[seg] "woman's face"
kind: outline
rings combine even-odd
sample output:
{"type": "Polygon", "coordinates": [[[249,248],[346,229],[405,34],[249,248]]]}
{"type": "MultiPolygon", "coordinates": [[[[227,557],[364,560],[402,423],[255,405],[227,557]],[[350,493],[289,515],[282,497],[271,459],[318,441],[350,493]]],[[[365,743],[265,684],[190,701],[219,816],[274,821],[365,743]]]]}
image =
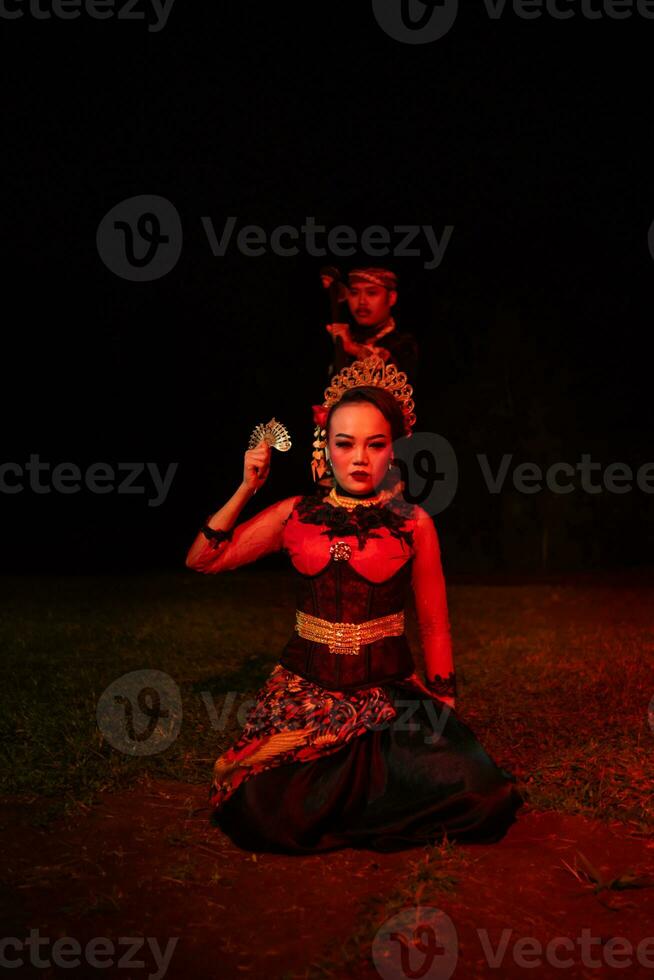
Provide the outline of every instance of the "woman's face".
{"type": "Polygon", "coordinates": [[[391,427],[389,422],[375,405],[367,402],[343,404],[331,413],[327,446],[328,455],[332,462],[333,473],[338,484],[350,494],[373,494],[385,479],[392,453],[391,427]]]}

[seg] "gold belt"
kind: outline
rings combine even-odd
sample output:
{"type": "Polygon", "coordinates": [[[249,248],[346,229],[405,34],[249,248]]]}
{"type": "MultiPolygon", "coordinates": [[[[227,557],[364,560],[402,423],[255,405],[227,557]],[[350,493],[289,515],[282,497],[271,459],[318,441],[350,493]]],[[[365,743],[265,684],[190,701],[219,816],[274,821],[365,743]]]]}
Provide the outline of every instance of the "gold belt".
{"type": "Polygon", "coordinates": [[[302,638],[328,645],[330,653],[358,655],[360,651],[360,646],[388,636],[402,635],[404,631],[404,611],[356,624],[352,623],[334,622],[316,617],[300,610],[296,610],[296,630],[302,638]]]}

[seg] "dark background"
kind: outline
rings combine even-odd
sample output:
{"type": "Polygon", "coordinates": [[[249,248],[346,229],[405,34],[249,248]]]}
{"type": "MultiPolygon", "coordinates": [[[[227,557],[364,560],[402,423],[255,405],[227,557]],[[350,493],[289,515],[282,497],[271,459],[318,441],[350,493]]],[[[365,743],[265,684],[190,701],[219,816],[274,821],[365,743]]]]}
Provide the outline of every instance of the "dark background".
{"type": "Polygon", "coordinates": [[[452,505],[435,518],[448,572],[533,571],[651,564],[654,498],[635,487],[626,494],[568,494],[488,494],[474,454],[487,453],[496,468],[504,452],[515,462],[578,462],[584,452],[601,464],[653,462],[650,340],[653,261],[647,233],[654,218],[651,139],[651,60],[654,20],[521,19],[509,10],[494,22],[478,2],[461,11],[450,34],[429,45],[400,44],[381,31],[368,4],[222,4],[195,10],[177,0],[164,30],[151,34],[143,21],[3,19],[4,318],[2,462],[26,463],[33,452],[49,464],[139,461],[178,465],[171,490],[159,508],[146,505],[154,490],[143,475],[146,494],[34,493],[0,494],[3,571],[91,572],[180,567],[201,522],[237,488],[250,429],[274,415],[290,427],[292,452],[274,455],[272,475],[242,520],[279,498],[310,489],[311,404],[322,400],[331,348],[317,257],[245,257],[232,246],[224,258],[213,257],[199,218],[209,214],[219,229],[229,215],[272,231],[279,224],[301,225],[308,215],[325,225],[423,224],[455,227],[443,263],[425,271],[422,258],[387,260],[401,277],[397,324],[416,333],[422,363],[415,383],[417,429],[443,434],[457,450],[460,486],[452,505]],[[97,255],[96,232],[102,217],[121,200],[140,194],[161,194],[177,207],[185,233],[181,258],[169,274],[153,282],[131,282],[114,275],[97,255]]]}

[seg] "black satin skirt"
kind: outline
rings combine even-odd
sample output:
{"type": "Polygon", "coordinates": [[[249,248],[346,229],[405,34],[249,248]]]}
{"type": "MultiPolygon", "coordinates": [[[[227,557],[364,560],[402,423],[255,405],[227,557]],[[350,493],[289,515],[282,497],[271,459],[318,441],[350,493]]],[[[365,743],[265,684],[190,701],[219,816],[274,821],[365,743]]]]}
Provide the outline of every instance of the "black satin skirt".
{"type": "Polygon", "coordinates": [[[292,762],[258,773],[242,783],[210,818],[240,848],[257,852],[311,854],[348,847],[387,852],[442,842],[445,838],[467,842],[491,843],[499,841],[516,818],[516,812],[525,801],[518,789],[516,777],[496,764],[485,751],[470,728],[439,700],[422,696],[411,700],[402,684],[390,683],[383,686],[397,710],[398,718],[377,730],[367,731],[331,754],[312,761],[292,762]]]}

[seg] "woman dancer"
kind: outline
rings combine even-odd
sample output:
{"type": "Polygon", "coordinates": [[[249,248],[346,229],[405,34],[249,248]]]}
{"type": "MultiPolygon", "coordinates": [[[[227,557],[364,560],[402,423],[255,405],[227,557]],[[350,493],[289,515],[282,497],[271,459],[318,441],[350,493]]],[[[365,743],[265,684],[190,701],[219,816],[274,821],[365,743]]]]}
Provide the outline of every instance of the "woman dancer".
{"type": "Polygon", "coordinates": [[[243,480],[231,499],[206,522],[188,552],[186,566],[204,573],[221,573],[284,549],[297,575],[296,627],[248,714],[240,739],[216,760],[210,794],[213,821],[241,848],[286,853],[314,853],[350,846],[388,852],[448,839],[491,843],[503,837],[524,800],[511,773],[496,764],[455,712],[456,686],[445,587],[437,534],[429,514],[402,499],[403,484],[393,475],[393,442],[410,434],[415,418],[407,376],[375,356],[341,370],[326,390],[324,404],[315,407],[314,480],[328,473],[330,487],[317,485],[315,493],[285,498],[238,525],[240,510],[270,475],[271,448],[263,442],[245,453],[243,480]],[[420,680],[404,630],[404,604],[412,588],[424,657],[426,680],[420,680]]]}

